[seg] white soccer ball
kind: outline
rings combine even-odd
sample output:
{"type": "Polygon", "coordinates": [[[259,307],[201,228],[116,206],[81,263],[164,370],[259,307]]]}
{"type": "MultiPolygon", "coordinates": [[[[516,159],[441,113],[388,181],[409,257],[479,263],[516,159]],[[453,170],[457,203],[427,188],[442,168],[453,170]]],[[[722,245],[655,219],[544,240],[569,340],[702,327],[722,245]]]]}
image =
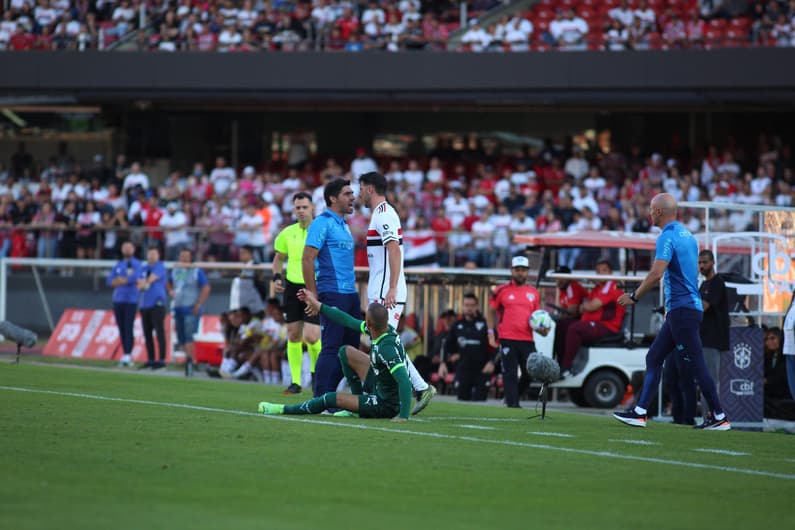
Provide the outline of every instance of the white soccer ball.
{"type": "Polygon", "coordinates": [[[552,324],[552,318],[546,310],[540,309],[533,312],[530,318],[529,324],[531,329],[534,331],[538,331],[542,329],[547,329],[551,328],[552,324]]]}

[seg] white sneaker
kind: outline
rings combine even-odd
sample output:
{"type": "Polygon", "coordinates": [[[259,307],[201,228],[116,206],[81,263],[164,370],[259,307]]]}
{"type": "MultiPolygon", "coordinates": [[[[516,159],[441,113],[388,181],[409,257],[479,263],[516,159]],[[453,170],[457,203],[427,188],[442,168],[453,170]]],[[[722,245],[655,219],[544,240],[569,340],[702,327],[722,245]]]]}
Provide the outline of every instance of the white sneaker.
{"type": "Polygon", "coordinates": [[[132,356],[128,354],[124,354],[126,355],[123,355],[118,364],[121,367],[128,367],[133,365],[131,357],[132,356]]]}

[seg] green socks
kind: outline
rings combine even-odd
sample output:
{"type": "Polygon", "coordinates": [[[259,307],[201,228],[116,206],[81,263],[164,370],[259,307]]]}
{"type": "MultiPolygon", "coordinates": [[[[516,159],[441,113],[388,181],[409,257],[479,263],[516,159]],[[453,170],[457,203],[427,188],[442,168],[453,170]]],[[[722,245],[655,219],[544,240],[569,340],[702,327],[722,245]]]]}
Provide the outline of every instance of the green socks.
{"type": "Polygon", "coordinates": [[[318,414],[329,408],[337,408],[336,392],[330,392],[295,405],[284,405],[284,414],[302,415],[309,414],[318,414]]]}

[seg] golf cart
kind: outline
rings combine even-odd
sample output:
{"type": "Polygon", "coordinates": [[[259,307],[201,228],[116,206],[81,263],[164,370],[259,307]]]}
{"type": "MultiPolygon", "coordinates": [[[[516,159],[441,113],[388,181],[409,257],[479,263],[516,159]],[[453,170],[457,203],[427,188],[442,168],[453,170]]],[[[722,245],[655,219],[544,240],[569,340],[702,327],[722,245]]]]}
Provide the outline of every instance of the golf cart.
{"type": "MultiPolygon", "coordinates": [[[[638,285],[647,274],[636,272],[637,265],[641,262],[650,266],[657,234],[598,231],[588,231],[516,236],[515,241],[543,252],[542,266],[537,281],[548,311],[560,319],[566,310],[558,305],[558,291],[555,281],[559,279],[572,279],[586,284],[612,279],[630,290],[638,285]],[[624,272],[607,276],[595,274],[592,266],[588,272],[579,270],[564,274],[553,272],[558,251],[565,248],[580,248],[586,258],[590,255],[591,261],[606,257],[612,261],[615,268],[624,272]],[[632,264],[634,271],[626,272],[628,262],[632,264]]],[[[628,307],[621,332],[604,338],[591,345],[580,348],[573,362],[571,372],[575,375],[549,385],[553,388],[567,389],[571,401],[579,406],[611,408],[620,403],[635,372],[645,372],[645,357],[648,346],[659,328],[663,318],[657,308],[660,304],[659,297],[646,296],[638,304],[628,307]]],[[[541,353],[553,357],[554,327],[546,337],[537,337],[536,346],[541,353]]]]}

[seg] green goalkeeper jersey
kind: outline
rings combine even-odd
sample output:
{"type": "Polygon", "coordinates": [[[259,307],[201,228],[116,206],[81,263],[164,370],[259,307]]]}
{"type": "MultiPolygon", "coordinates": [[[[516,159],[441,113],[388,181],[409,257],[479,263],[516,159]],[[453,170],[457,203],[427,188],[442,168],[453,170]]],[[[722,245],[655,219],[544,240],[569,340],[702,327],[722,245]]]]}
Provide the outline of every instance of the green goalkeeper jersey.
{"type": "Polygon", "coordinates": [[[367,328],[364,321],[357,319],[334,307],[322,303],[320,312],[333,321],[351,329],[357,329],[371,338],[370,363],[372,373],[375,379],[375,393],[381,400],[400,407],[402,417],[408,417],[411,401],[411,384],[408,377],[405,350],[395,329],[390,324],[387,331],[378,337],[373,337],[367,328]]]}

